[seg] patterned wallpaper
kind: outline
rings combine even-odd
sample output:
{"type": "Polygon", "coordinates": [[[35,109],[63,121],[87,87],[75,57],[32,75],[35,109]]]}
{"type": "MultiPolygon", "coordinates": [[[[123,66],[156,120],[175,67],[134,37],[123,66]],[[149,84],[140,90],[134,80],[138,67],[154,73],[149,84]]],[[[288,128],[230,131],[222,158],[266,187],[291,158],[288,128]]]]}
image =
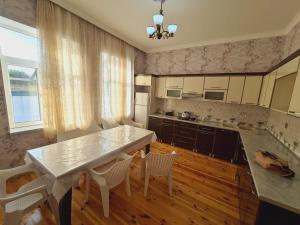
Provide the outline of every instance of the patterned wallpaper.
{"type": "Polygon", "coordinates": [[[280,62],[283,54],[283,49],[284,37],[274,37],[272,38],[268,38],[220,44],[199,47],[182,49],[155,53],[150,53],[146,55],[146,73],[162,75],[172,74],[222,73],[227,72],[263,72],[268,70],[272,66],[280,62]]]}
{"type": "Polygon", "coordinates": [[[146,64],[145,73],[161,75],[182,74],[216,73],[233,72],[237,73],[242,72],[264,72],[269,70],[273,66],[280,62],[284,58],[300,48],[300,21],[287,35],[283,36],[242,41],[220,44],[210,45],[198,47],[167,51],[146,54],[146,64]]]}

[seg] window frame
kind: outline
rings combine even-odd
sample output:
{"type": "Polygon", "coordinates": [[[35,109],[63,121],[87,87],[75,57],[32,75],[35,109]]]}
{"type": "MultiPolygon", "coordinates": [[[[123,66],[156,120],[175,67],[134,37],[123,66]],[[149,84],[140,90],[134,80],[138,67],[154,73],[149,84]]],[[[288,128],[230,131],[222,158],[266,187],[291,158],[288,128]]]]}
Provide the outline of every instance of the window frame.
{"type": "MultiPolygon", "coordinates": [[[[7,112],[9,124],[9,132],[12,133],[44,128],[42,123],[43,119],[42,107],[41,88],[39,73],[38,62],[39,61],[35,61],[18,58],[3,55],[1,51],[1,45],[0,48],[0,57],[2,73],[6,103],[7,112]],[[40,120],[36,121],[29,122],[17,123],[15,121],[13,109],[12,93],[11,90],[8,68],[9,65],[23,67],[32,68],[37,70],[37,87],[39,104],[40,116],[40,120]]],[[[23,24],[7,19],[3,17],[0,17],[0,26],[7,29],[20,33],[34,37],[38,37],[36,28],[33,28],[23,24]]]]}

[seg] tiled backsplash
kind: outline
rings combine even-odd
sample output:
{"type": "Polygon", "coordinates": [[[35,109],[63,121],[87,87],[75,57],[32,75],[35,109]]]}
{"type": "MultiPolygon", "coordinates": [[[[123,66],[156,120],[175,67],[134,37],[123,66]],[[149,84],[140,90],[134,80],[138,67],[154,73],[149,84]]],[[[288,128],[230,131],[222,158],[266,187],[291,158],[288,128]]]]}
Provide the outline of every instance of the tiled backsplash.
{"type": "Polygon", "coordinates": [[[231,118],[236,118],[238,122],[245,122],[250,123],[256,125],[257,122],[264,122],[268,128],[273,133],[277,134],[278,138],[281,136],[281,140],[282,142],[286,141],[286,144],[290,144],[290,148],[300,159],[300,118],[292,116],[279,112],[267,109],[257,106],[253,106],[232,104],[228,104],[213,102],[202,101],[201,99],[197,98],[192,98],[190,99],[181,100],[165,99],[161,99],[157,106],[160,110],[167,111],[173,110],[176,112],[174,113],[188,111],[193,113],[201,117],[212,114],[213,118],[219,118],[223,120],[228,120],[231,118]],[[296,146],[293,145],[297,142],[296,146]]]}
{"type": "Polygon", "coordinates": [[[268,126],[271,132],[277,134],[283,142],[286,141],[286,144],[290,144],[290,150],[291,148],[300,159],[300,118],[288,115],[284,113],[278,112],[270,109],[268,121],[268,126]],[[295,145],[296,142],[296,147],[295,145]]]}
{"type": "Polygon", "coordinates": [[[214,102],[203,101],[198,98],[189,98],[191,99],[179,100],[167,99],[163,100],[163,104],[160,105],[160,109],[164,111],[175,110],[176,113],[181,112],[188,111],[193,113],[198,116],[203,117],[211,114],[213,118],[218,118],[224,120],[228,120],[235,117],[238,122],[244,122],[251,123],[255,125],[258,122],[267,122],[268,116],[268,111],[260,107],[247,105],[229,104],[214,102]]]}

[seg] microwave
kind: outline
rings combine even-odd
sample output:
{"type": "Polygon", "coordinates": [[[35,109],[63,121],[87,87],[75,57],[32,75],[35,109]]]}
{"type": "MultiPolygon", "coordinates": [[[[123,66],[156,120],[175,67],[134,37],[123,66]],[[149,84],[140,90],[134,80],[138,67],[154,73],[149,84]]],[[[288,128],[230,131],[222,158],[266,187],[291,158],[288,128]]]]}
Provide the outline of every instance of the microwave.
{"type": "Polygon", "coordinates": [[[226,98],[227,90],[204,90],[204,94],[203,99],[206,101],[212,101],[225,102],[226,98]]]}
{"type": "Polygon", "coordinates": [[[167,88],[166,92],[166,96],[167,98],[178,99],[182,99],[182,89],[171,88],[167,88]]]}

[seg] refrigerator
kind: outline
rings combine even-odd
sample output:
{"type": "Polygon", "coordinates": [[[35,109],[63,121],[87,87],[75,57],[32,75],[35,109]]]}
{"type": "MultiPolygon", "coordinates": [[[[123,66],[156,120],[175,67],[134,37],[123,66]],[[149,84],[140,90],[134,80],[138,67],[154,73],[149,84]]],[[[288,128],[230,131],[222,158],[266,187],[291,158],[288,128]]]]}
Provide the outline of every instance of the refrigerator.
{"type": "Polygon", "coordinates": [[[135,122],[137,122],[143,124],[145,128],[147,128],[148,118],[149,113],[150,109],[150,93],[138,92],[136,92],[135,95],[135,122]]]}

